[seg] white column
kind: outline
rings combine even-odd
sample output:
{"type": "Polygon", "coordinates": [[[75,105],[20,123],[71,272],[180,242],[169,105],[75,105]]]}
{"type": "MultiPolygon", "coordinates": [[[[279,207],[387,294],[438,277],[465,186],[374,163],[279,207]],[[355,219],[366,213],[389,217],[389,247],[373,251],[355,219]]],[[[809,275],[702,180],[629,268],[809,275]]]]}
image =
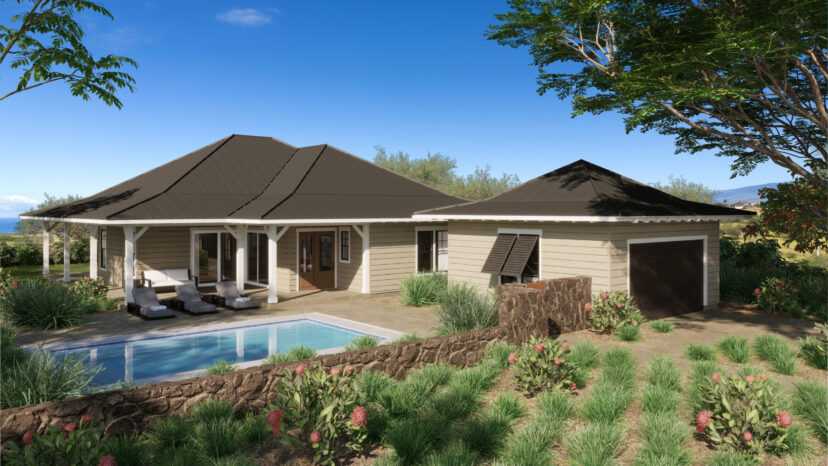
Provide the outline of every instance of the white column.
{"type": "Polygon", "coordinates": [[[42,222],[42,262],[43,260],[42,274],[45,276],[49,275],[50,271],[49,265],[50,259],[49,248],[51,243],[50,238],[49,226],[48,222],[42,222]]]}
{"type": "Polygon", "coordinates": [[[247,226],[241,226],[237,229],[236,242],[237,247],[236,254],[236,281],[238,290],[240,294],[244,292],[244,285],[246,277],[247,267],[247,226]]]}
{"type": "Polygon", "coordinates": [[[370,224],[364,224],[362,228],[362,293],[367,294],[371,293],[370,278],[371,280],[370,269],[370,224]]]}
{"type": "Polygon", "coordinates": [[[70,275],[70,223],[64,223],[64,227],[63,238],[64,241],[63,266],[64,271],[63,276],[63,281],[68,284],[71,280],[70,275]]]}
{"type": "Polygon", "coordinates": [[[99,230],[97,226],[93,226],[88,229],[89,233],[89,277],[94,280],[98,278],[98,238],[99,230]]]}
{"type": "Polygon", "coordinates": [[[278,272],[277,267],[277,243],[278,245],[277,229],[277,225],[268,225],[265,227],[268,240],[268,298],[267,303],[278,303],[277,288],[277,276],[278,272]]]}
{"type": "Polygon", "coordinates": [[[133,302],[132,292],[134,284],[135,258],[134,247],[135,243],[134,239],[135,233],[135,226],[124,226],[125,245],[124,246],[124,274],[123,274],[125,301],[127,303],[133,302]]]}

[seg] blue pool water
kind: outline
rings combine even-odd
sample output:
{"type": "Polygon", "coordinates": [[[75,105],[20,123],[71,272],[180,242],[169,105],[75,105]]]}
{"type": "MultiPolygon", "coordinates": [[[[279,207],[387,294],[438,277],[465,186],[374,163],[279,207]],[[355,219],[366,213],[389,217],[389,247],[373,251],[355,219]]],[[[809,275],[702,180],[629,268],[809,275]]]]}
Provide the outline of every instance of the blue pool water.
{"type": "Polygon", "coordinates": [[[260,360],[274,353],[285,353],[295,346],[302,345],[321,350],[346,346],[351,340],[365,334],[359,332],[307,319],[282,322],[180,335],[112,343],[53,351],[59,357],[68,355],[85,356],[90,363],[102,365],[103,369],[94,380],[95,384],[106,385],[121,381],[135,381],[139,383],[144,379],[153,378],[153,382],[165,379],[175,379],[176,374],[205,369],[221,359],[235,363],[260,360]]]}

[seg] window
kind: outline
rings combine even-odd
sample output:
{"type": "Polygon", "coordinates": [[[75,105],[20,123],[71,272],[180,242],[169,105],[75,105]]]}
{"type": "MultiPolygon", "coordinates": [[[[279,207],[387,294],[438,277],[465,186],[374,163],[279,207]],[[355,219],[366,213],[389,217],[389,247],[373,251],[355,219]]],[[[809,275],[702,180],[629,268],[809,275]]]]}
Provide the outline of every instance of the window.
{"type": "Polygon", "coordinates": [[[99,250],[97,251],[98,257],[98,265],[100,270],[106,270],[106,232],[107,234],[106,228],[99,228],[98,248],[99,250]]]}
{"type": "Polygon", "coordinates": [[[498,236],[481,271],[485,273],[497,274],[500,283],[525,283],[537,281],[540,277],[539,249],[540,245],[540,235],[534,231],[499,231],[498,236]]]}
{"type": "Polygon", "coordinates": [[[339,258],[340,262],[346,263],[350,262],[350,229],[345,230],[340,230],[340,256],[339,258]]]}
{"type": "Polygon", "coordinates": [[[419,272],[448,271],[448,230],[424,229],[417,229],[416,234],[416,270],[419,272]]]}
{"type": "Polygon", "coordinates": [[[448,230],[439,230],[436,232],[437,252],[437,271],[448,271],[448,230]]]}

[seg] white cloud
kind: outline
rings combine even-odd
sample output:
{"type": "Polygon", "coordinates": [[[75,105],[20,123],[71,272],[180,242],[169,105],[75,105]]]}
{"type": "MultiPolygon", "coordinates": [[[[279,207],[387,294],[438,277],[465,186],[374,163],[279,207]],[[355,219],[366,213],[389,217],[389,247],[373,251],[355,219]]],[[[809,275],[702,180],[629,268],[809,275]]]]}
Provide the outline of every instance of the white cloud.
{"type": "Polygon", "coordinates": [[[216,18],[221,21],[236,25],[247,26],[258,26],[270,23],[271,21],[270,16],[263,11],[250,8],[246,8],[244,9],[233,9],[217,14],[216,18]]]}
{"type": "Polygon", "coordinates": [[[0,217],[11,217],[16,216],[25,211],[32,210],[39,202],[37,200],[23,196],[17,195],[5,195],[0,197],[0,217]]]}

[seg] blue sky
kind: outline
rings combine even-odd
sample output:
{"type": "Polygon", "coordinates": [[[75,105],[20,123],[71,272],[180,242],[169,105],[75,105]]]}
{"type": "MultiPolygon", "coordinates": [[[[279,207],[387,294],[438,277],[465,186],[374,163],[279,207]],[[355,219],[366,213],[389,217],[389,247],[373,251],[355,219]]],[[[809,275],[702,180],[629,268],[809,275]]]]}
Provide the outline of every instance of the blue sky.
{"type": "MultiPolygon", "coordinates": [[[[461,175],[479,166],[490,165],[494,173],[513,172],[524,181],[578,159],[583,158],[643,182],[665,181],[671,173],[720,189],[788,180],[785,170],[767,163],[749,176],[730,180],[729,161],[709,154],[674,155],[673,139],[655,134],[625,134],[620,115],[571,117],[570,104],[552,95],[539,96],[528,52],[498,45],[482,37],[497,12],[506,11],[506,1],[418,2],[358,1],[285,2],[168,0],[128,1],[101,1],[116,16],[114,21],[85,14],[81,18],[89,46],[96,54],[117,53],[138,60],[136,93],[120,93],[125,108],[119,111],[98,101],[73,98],[63,84],[52,84],[0,101],[0,167],[0,217],[15,215],[48,193],[89,195],[232,133],[272,136],[297,146],[327,143],[371,160],[378,145],[420,156],[430,151],[456,157],[461,175]]],[[[16,74],[0,66],[0,90],[3,94],[16,84],[16,74]]],[[[15,1],[0,3],[0,25],[21,9],[15,1]]]]}

